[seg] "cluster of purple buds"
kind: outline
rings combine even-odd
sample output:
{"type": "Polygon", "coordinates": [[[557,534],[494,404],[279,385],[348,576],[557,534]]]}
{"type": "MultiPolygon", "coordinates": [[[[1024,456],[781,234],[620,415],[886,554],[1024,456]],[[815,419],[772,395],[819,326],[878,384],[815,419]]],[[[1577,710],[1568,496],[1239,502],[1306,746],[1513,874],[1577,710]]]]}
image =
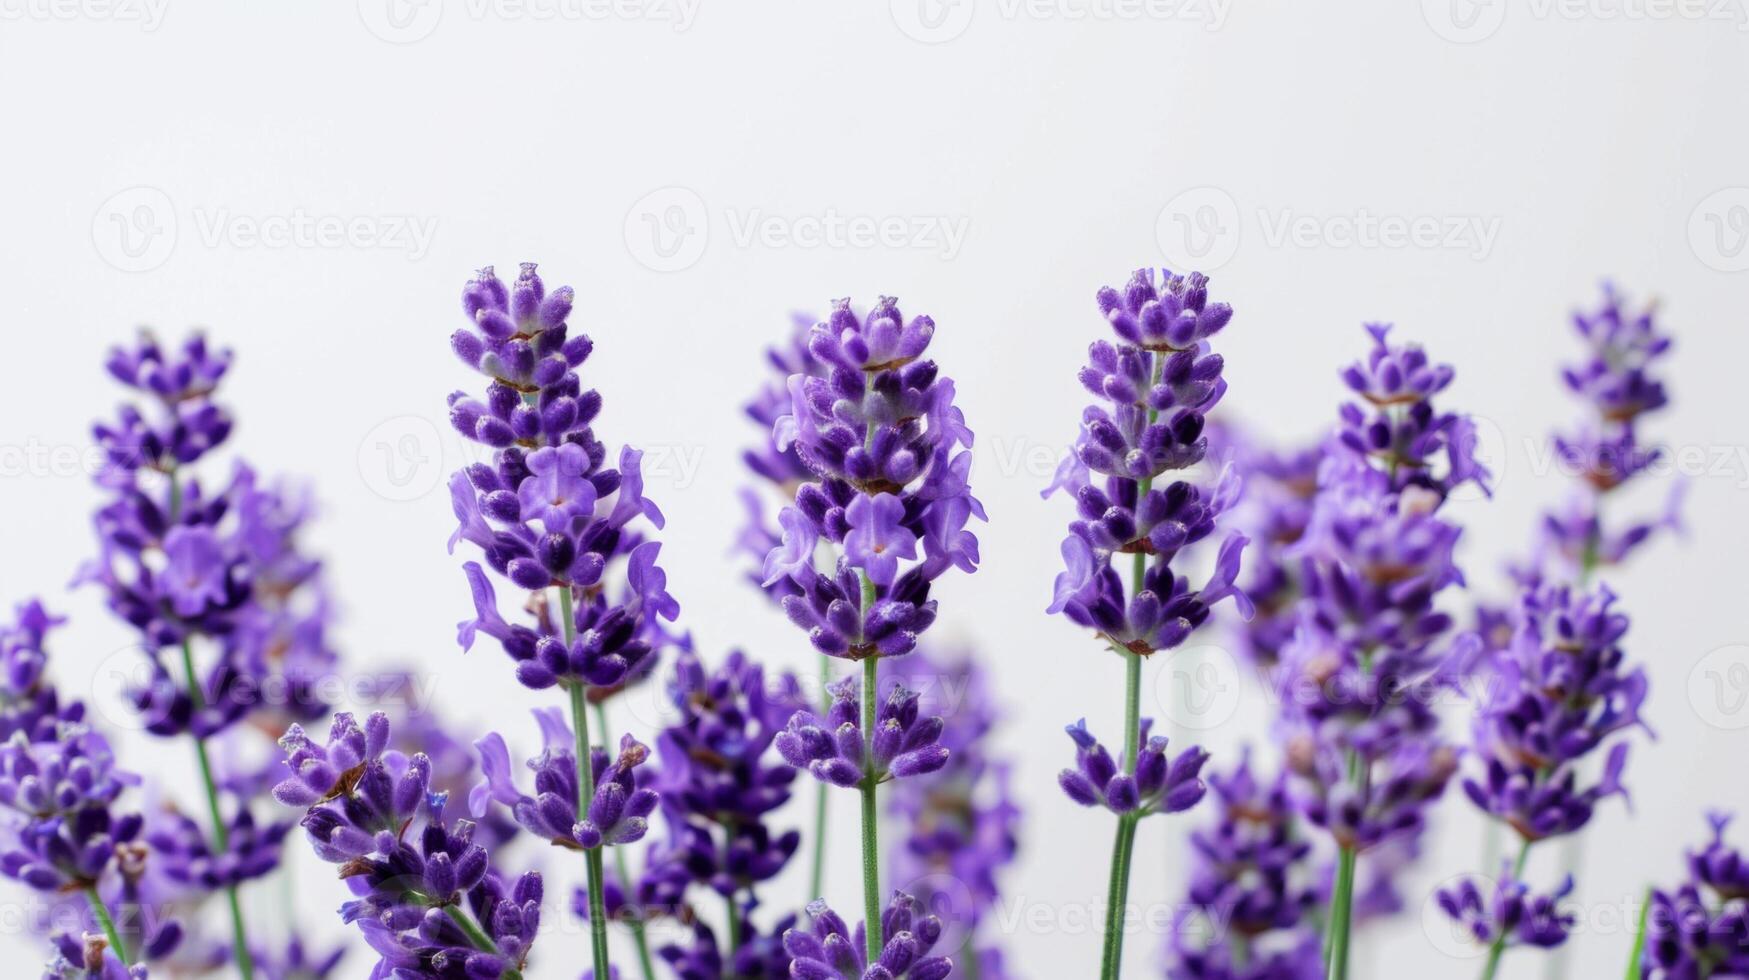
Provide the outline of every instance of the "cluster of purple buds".
{"type": "Polygon", "coordinates": [[[1225,475],[1211,490],[1181,479],[1156,487],[1158,477],[1200,464],[1207,454],[1206,415],[1226,392],[1221,355],[1212,352],[1208,340],[1231,320],[1231,307],[1207,302],[1207,279],[1200,274],[1155,276],[1151,269],[1138,270],[1122,291],[1107,286],[1098,293],[1099,308],[1116,333],[1119,342],[1095,341],[1079,377],[1085,388],[1108,404],[1087,407],[1076,442],[1046,494],[1062,489],[1075,494],[1078,513],[1061,548],[1066,570],[1057,577],[1050,609],[1099,634],[1114,646],[1144,656],[1180,645],[1221,598],[1234,597],[1248,616],[1249,604],[1234,583],[1245,538],[1235,534],[1224,543],[1215,571],[1206,585],[1196,590],[1169,568],[1179,551],[1213,534],[1217,520],[1238,498],[1239,482],[1225,475]],[[1113,560],[1128,555],[1145,565],[1144,581],[1129,595],[1113,560]]]}
{"type": "Polygon", "coordinates": [[[884,298],[862,318],[853,311],[848,300],[837,301],[829,318],[811,329],[807,347],[821,372],[789,377],[790,410],[773,425],[775,450],[791,451],[812,476],[795,491],[795,502],[780,514],[781,542],[766,558],[763,583],[784,593],[783,608],[822,654],[851,660],[906,655],[935,618],[936,602],[928,597],[933,581],[952,568],[973,572],[979,559],[977,540],[966,525],[985,513],[969,487],[971,433],[953,402],[954,387],[932,361],[920,360],[934,332],[934,321],[922,316],[905,323],[894,299],[884,298]],[[840,555],[831,574],[816,570],[816,551],[823,542],[837,546],[840,555]]]}
{"type": "Polygon", "coordinates": [[[1305,922],[1318,897],[1311,885],[1311,844],[1298,835],[1296,815],[1283,777],[1268,783],[1255,778],[1248,749],[1233,772],[1209,777],[1219,809],[1215,822],[1191,834],[1191,848],[1195,859],[1183,913],[1175,920],[1167,952],[1169,980],[1310,980],[1324,976],[1318,931],[1305,922]]]}
{"type": "Polygon", "coordinates": [[[476,743],[481,762],[482,780],[469,795],[470,814],[477,819],[485,816],[492,801],[508,808],[520,826],[535,836],[559,846],[585,850],[636,842],[648,833],[648,818],[659,802],[656,791],[638,785],[639,767],[648,759],[649,749],[628,734],[621,738],[617,757],[597,747],[590,752],[594,791],[586,812],[580,813],[578,775],[572,730],[555,710],[535,712],[546,741],[542,754],[527,763],[534,776],[534,796],[523,794],[515,785],[507,745],[500,734],[492,731],[476,743]]]}
{"type": "Polygon", "coordinates": [[[1390,324],[1370,324],[1365,328],[1375,341],[1366,358],[1342,371],[1343,382],[1367,404],[1347,403],[1341,407],[1338,438],[1350,450],[1370,459],[1375,468],[1390,475],[1393,490],[1412,485],[1426,486],[1443,496],[1459,485],[1475,481],[1485,488],[1488,472],[1476,457],[1477,439],[1473,423],[1466,417],[1438,410],[1432,400],[1454,380],[1455,372],[1451,366],[1432,362],[1418,345],[1393,346],[1389,341],[1390,324]]]}
{"type": "Polygon", "coordinates": [[[946,765],[949,752],[939,741],[945,724],[939,716],[922,716],[917,694],[895,685],[878,705],[873,733],[864,733],[859,717],[861,686],[857,679],[849,676],[828,686],[831,702],[824,719],[807,709],[797,710],[774,741],[779,754],[793,767],[806,770],[825,783],[850,788],[932,773],[946,765]]]}
{"type": "Polygon", "coordinates": [[[118,422],[93,427],[106,462],[97,479],[113,498],[95,516],[100,554],[81,571],[81,580],[102,586],[111,609],[138,630],[153,668],[152,676],[131,694],[152,732],[168,736],[190,731],[204,738],[261,709],[260,685],[280,682],[297,696],[281,699],[300,720],[318,717],[326,710],[311,694],[312,680],[330,669],[335,659],[323,633],[328,612],[320,581],[320,564],[297,551],[295,536],[308,515],[308,504],[300,495],[263,484],[249,467],[238,463],[230,480],[214,492],[186,472],[227,439],[233,422],[212,396],[231,363],[229,351],[212,351],[197,333],[172,352],[145,335],[134,346],[111,351],[109,373],[151,403],[146,409],[126,405],[118,422]],[[158,652],[199,636],[210,637],[219,651],[195,693],[187,690],[158,652]]]}
{"type": "Polygon", "coordinates": [[[1298,624],[1305,559],[1293,553],[1310,525],[1318,484],[1318,471],[1326,453],[1317,447],[1277,452],[1254,443],[1225,427],[1213,430],[1222,440],[1215,450],[1228,457],[1244,488],[1243,498],[1233,513],[1233,523],[1251,540],[1245,558],[1247,577],[1240,590],[1255,607],[1251,617],[1234,631],[1243,650],[1253,665],[1263,670],[1275,669],[1298,624]]]}
{"type": "Polygon", "coordinates": [[[811,929],[794,928],[783,934],[784,947],[793,959],[789,976],[795,980],[942,980],[952,972],[953,962],[945,956],[931,955],[944,927],[935,915],[925,915],[917,900],[904,892],[896,892],[882,915],[880,926],[887,939],[874,963],[869,963],[864,942],[865,923],[858,923],[853,933],[844,920],[819,900],[806,907],[813,924],[811,929]]]}
{"type": "Polygon", "coordinates": [[[1574,313],[1574,325],[1586,349],[1583,359],[1562,369],[1562,379],[1568,390],[1588,405],[1591,417],[1571,433],[1555,435],[1556,455],[1583,484],[1562,506],[1544,513],[1537,553],[1518,576],[1529,584],[1540,581],[1551,561],[1567,580],[1581,580],[1597,567],[1617,564],[1662,529],[1677,529],[1683,484],[1673,484],[1664,514],[1615,526],[1604,519],[1603,499],[1657,463],[1662,451],[1642,443],[1638,430],[1640,417],[1666,407],[1669,397],[1656,369],[1673,347],[1673,339],[1657,324],[1655,304],[1634,313],[1613,285],[1605,283],[1602,305],[1593,313],[1574,313]]]}
{"type": "Polygon", "coordinates": [[[1573,892],[1573,878],[1568,876],[1561,887],[1551,893],[1536,893],[1515,877],[1507,864],[1499,880],[1491,882],[1469,876],[1437,892],[1436,899],[1440,910],[1461,929],[1467,937],[1483,947],[1498,944],[1502,950],[1519,945],[1550,950],[1564,943],[1576,925],[1576,915],[1561,903],[1573,892]]]}
{"type": "Polygon", "coordinates": [[[62,725],[79,724],[84,719],[85,707],[79,700],[63,703],[57,690],[46,678],[47,657],[44,645],[47,634],[65,620],[52,616],[36,600],[19,605],[14,623],[0,624],[0,741],[9,740],[19,733],[31,742],[53,740],[62,725]]]}
{"type": "Polygon", "coordinates": [[[1640,967],[1644,980],[1689,980],[1695,978],[1749,975],[1749,861],[1724,839],[1731,817],[1722,813],[1708,815],[1713,837],[1702,849],[1687,853],[1687,877],[1677,888],[1653,890],[1651,907],[1646,911],[1646,932],[1640,967]]]}
{"type": "Polygon", "coordinates": [[[385,714],[372,714],[362,726],[348,712],[336,715],[326,744],[313,741],[296,725],[281,739],[291,773],[273,792],[282,804],[306,810],[301,822],[318,857],[337,866],[356,897],[341,907],[342,919],[358,926],[380,959],[373,975],[404,980],[482,980],[520,975],[538,928],[542,893],[541,875],[532,871],[509,883],[493,868],[487,849],[475,840],[473,822],[446,820],[447,794],[430,790],[431,761],[420,753],[410,757],[391,749],[391,726],[385,714]]]}
{"type": "Polygon", "coordinates": [[[88,934],[78,937],[63,932],[52,939],[53,953],[42,974],[42,980],[149,980],[149,970],[145,964],[125,965],[102,936],[88,934]]]}
{"type": "Polygon", "coordinates": [[[1199,747],[1193,747],[1170,757],[1167,738],[1150,735],[1153,719],[1141,719],[1135,765],[1129,769],[1120,768],[1117,759],[1088,732],[1084,719],[1065,729],[1076,746],[1076,768],[1062,770],[1057,781],[1065,793],[1075,802],[1086,807],[1103,807],[1114,813],[1145,816],[1157,813],[1177,813],[1191,808],[1203,798],[1208,787],[1199,775],[1209,756],[1199,747]]]}
{"type": "Polygon", "coordinates": [[[507,287],[488,266],[463,291],[463,307],[473,326],[456,332],[451,344],[463,361],[490,379],[484,402],[460,392],[450,395],[451,424],[466,437],[496,450],[490,462],[474,463],[451,477],[451,499],[459,525],[450,546],[464,540],[481,549],[487,566],[522,590],[536,594],[554,586],[567,590],[560,610],[550,609],[544,595],[532,606],[533,626],[509,623],[498,612],[494,590],[480,565],[465,564],[477,617],[460,625],[459,641],[466,650],[479,632],[494,637],[517,664],[517,679],[533,689],[580,684],[600,696],[648,674],[655,664],[654,651],[670,641],[657,620],[673,620],[679,611],[656,560],[661,545],[644,539],[639,520],[660,529],[664,517],[644,495],[640,452],[627,447],[619,456],[617,469],[604,467],[608,452],[590,428],[602,405],[598,392],[583,389],[577,370],[593,348],[587,336],[570,337],[567,322],[575,295],[568,286],[548,294],[533,264],[524,264],[516,282],[507,287]]]}
{"type": "Polygon", "coordinates": [[[1492,653],[1487,672],[1486,696],[1475,713],[1473,741],[1486,770],[1480,778],[1465,780],[1464,790],[1478,807],[1511,825],[1527,842],[1579,831],[1588,823],[1599,800],[1625,791],[1620,782],[1629,746],[1622,740],[1611,745],[1595,785],[1581,785],[1586,762],[1617,734],[1645,725],[1640,716],[1649,685],[1642,669],[1628,666],[1621,644],[1630,620],[1614,607],[1616,596],[1604,586],[1588,593],[1566,587],[1547,586],[1529,590],[1522,599],[1515,636],[1506,648],[1492,653]]]}

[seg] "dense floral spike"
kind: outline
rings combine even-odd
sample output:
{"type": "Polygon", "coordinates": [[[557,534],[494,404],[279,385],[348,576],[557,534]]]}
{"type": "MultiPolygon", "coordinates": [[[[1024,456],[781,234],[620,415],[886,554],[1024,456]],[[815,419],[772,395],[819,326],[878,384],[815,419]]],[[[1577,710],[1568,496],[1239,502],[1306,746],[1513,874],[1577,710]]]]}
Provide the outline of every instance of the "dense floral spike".
{"type": "Polygon", "coordinates": [[[531,625],[511,624],[498,611],[494,586],[479,563],[465,564],[477,617],[461,624],[459,638],[465,650],[481,632],[497,640],[516,663],[518,680],[535,689],[583,684],[600,697],[651,671],[654,651],[672,642],[659,623],[676,617],[679,605],[666,591],[666,577],[656,562],[661,544],[645,539],[641,526],[662,527],[662,513],[643,493],[642,453],[627,446],[619,455],[617,468],[605,467],[608,452],[591,427],[602,405],[598,392],[583,389],[577,371],[593,348],[587,336],[570,337],[567,321],[575,296],[568,286],[548,294],[533,264],[524,264],[516,282],[508,287],[487,267],[464,289],[463,304],[474,329],[457,331],[452,344],[463,361],[490,378],[484,402],[459,392],[450,396],[451,421],[462,435],[496,450],[490,462],[476,463],[454,474],[449,487],[459,525],[450,546],[464,540],[480,548],[487,566],[522,591],[538,593],[531,625]],[[544,590],[554,586],[569,589],[576,604],[571,639],[557,609],[549,609],[544,590]]]}
{"type": "Polygon", "coordinates": [[[1311,884],[1311,844],[1297,833],[1297,818],[1287,790],[1285,775],[1267,783],[1255,778],[1248,750],[1232,772],[1209,777],[1219,810],[1216,822],[1191,834],[1191,845],[1195,860],[1184,913],[1175,921],[1168,957],[1167,976],[1174,980],[1292,980],[1323,976],[1317,931],[1304,923],[1317,898],[1311,884]]]}
{"type": "Polygon", "coordinates": [[[1331,889],[1332,941],[1326,944],[1332,977],[1344,975],[1356,903],[1360,854],[1384,847],[1414,849],[1430,804],[1441,796],[1457,767],[1458,753],[1442,738],[1433,702],[1456,682],[1480,643],[1471,635],[1448,640],[1453,621],[1437,607],[1441,592],[1464,583],[1453,557],[1460,530],[1440,513],[1447,496],[1466,483],[1487,488],[1488,472],[1476,461],[1474,430],[1468,419],[1437,408],[1432,399],[1449,385],[1455,372],[1430,360],[1418,346],[1393,344],[1388,326],[1367,327],[1374,344],[1364,360],[1343,371],[1343,381],[1363,401],[1342,406],[1339,431],[1326,450],[1305,530],[1287,554],[1297,565],[1298,620],[1291,638],[1280,650],[1276,682],[1282,699],[1288,770],[1294,774],[1295,800],[1307,822],[1326,831],[1338,849],[1337,869],[1331,889]]]}
{"type": "Polygon", "coordinates": [[[931,954],[944,929],[939,918],[927,914],[913,896],[896,891],[882,916],[881,929],[887,938],[872,964],[865,951],[865,923],[858,923],[854,931],[822,901],[813,902],[807,910],[812,922],[811,929],[792,928],[784,934],[783,945],[793,959],[789,975],[796,980],[943,980],[953,971],[951,958],[931,954]]]}
{"type": "Polygon", "coordinates": [[[1167,764],[1165,739],[1148,739],[1140,708],[1141,658],[1182,645],[1221,599],[1231,598],[1246,618],[1253,614],[1250,601],[1236,584],[1246,537],[1234,533],[1223,542],[1210,579],[1198,589],[1172,567],[1180,552],[1212,535],[1221,516],[1236,503],[1241,485],[1228,470],[1211,486],[1165,476],[1200,465],[1208,454],[1207,414],[1225,395],[1224,359],[1209,342],[1231,320],[1231,306],[1209,302],[1207,277],[1139,269],[1121,289],[1102,287],[1095,301],[1117,338],[1093,342],[1078,380],[1099,402],[1084,409],[1076,441],[1044,495],[1063,490],[1075,496],[1078,511],[1060,548],[1066,569],[1056,577],[1050,611],[1090,630],[1126,662],[1124,757],[1116,761],[1079,723],[1068,730],[1077,747],[1077,768],[1063,771],[1059,783],[1073,800],[1087,806],[1103,806],[1120,815],[1111,873],[1113,901],[1106,922],[1101,976],[1113,980],[1121,968],[1123,936],[1119,913],[1127,900],[1128,869],[1137,819],[1150,813],[1179,811],[1200,800],[1204,789],[1196,774],[1206,756],[1194,747],[1167,764]]]}
{"type": "Polygon", "coordinates": [[[1526,842],[1577,832],[1585,826],[1599,800],[1625,791],[1620,782],[1628,751],[1627,742],[1616,740],[1609,748],[1596,785],[1581,786],[1582,770],[1591,769],[1589,762],[1615,735],[1644,724],[1639,713],[1648,692],[1643,669],[1628,666],[1620,643],[1628,629],[1628,618],[1614,608],[1615,596],[1605,586],[1587,594],[1564,587],[1548,586],[1526,592],[1518,616],[1520,625],[1510,646],[1493,654],[1482,676],[1485,693],[1474,717],[1474,746],[1485,767],[1485,775],[1465,781],[1464,788],[1475,805],[1513,827],[1526,842]]]}
{"type": "Polygon", "coordinates": [[[348,712],[336,715],[327,743],[318,743],[295,725],[282,740],[291,774],[273,791],[279,802],[306,810],[301,822],[318,857],[337,866],[356,897],[341,907],[342,919],[358,926],[379,959],[374,975],[406,980],[477,980],[508,975],[524,967],[539,924],[542,886],[540,874],[531,871],[510,882],[492,867],[490,854],[475,838],[472,821],[446,819],[447,794],[431,791],[431,761],[423,754],[408,756],[392,749],[390,723],[383,713],[372,714],[362,725],[348,712]]]}
{"type": "Polygon", "coordinates": [[[908,654],[936,616],[930,583],[952,568],[973,572],[978,562],[977,541],[966,525],[985,513],[968,486],[972,434],[954,403],[954,386],[931,361],[919,360],[933,333],[934,322],[922,316],[905,323],[894,299],[884,298],[862,318],[843,300],[836,302],[831,317],[811,329],[807,346],[821,373],[795,373],[788,381],[790,408],[774,422],[774,448],[779,452],[792,451],[810,475],[779,519],[783,538],[766,558],[764,584],[795,593],[782,599],[786,611],[822,654],[854,660],[908,654]],[[817,572],[814,555],[822,543],[836,546],[840,558],[832,574],[817,572]]]}
{"type": "MultiPolygon", "coordinates": [[[[452,474],[449,491],[458,525],[449,546],[465,541],[481,550],[485,563],[464,564],[476,617],[458,624],[458,642],[466,651],[481,633],[496,639],[515,664],[516,678],[529,689],[561,688],[569,694],[574,747],[553,746],[536,762],[536,796],[524,798],[510,781],[503,742],[482,744],[489,795],[473,794],[476,813],[488,797],[506,803],[522,826],[550,841],[586,850],[593,970],[604,977],[609,971],[602,856],[597,848],[641,839],[657,802],[654,791],[637,786],[633,770],[647,757],[647,747],[626,739],[616,760],[607,759],[608,732],[592,740],[587,710],[653,673],[663,648],[688,644],[664,628],[680,611],[657,561],[661,544],[645,536],[664,525],[663,513],[643,494],[642,453],[628,445],[608,467],[609,451],[592,429],[602,404],[599,392],[584,389],[578,371],[594,347],[586,335],[571,336],[568,320],[576,298],[570,286],[548,292],[533,263],[524,263],[514,284],[503,283],[491,267],[482,268],[463,290],[462,307],[471,325],[453,334],[451,347],[462,361],[488,379],[483,399],[458,391],[449,396],[450,422],[461,435],[492,450],[491,457],[452,474]],[[512,623],[501,615],[489,569],[523,594],[529,622],[512,623]]],[[[647,956],[641,931],[635,933],[642,954],[647,956]]]]}

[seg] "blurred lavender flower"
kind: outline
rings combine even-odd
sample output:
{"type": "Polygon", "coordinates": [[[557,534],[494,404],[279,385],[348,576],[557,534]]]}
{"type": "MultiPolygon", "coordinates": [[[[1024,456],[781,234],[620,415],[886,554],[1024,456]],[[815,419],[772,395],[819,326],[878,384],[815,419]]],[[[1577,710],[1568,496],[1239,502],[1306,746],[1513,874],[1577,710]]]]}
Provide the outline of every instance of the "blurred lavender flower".
{"type": "Polygon", "coordinates": [[[1749,974],[1749,876],[1744,856],[1724,839],[1732,816],[1717,812],[1708,816],[1713,837],[1702,849],[1687,853],[1687,879],[1675,888],[1653,890],[1644,923],[1644,942],[1640,967],[1642,980],[1699,980],[1749,974]]]}
{"type": "Polygon", "coordinates": [[[1560,889],[1548,894],[1533,893],[1507,865],[1500,879],[1492,882],[1469,877],[1437,892],[1437,902],[1442,912],[1460,926],[1478,943],[1484,946],[1506,948],[1526,946],[1548,949],[1563,944],[1576,924],[1575,913],[1561,908],[1562,901],[1573,891],[1573,880],[1569,875],[1560,889]]]}

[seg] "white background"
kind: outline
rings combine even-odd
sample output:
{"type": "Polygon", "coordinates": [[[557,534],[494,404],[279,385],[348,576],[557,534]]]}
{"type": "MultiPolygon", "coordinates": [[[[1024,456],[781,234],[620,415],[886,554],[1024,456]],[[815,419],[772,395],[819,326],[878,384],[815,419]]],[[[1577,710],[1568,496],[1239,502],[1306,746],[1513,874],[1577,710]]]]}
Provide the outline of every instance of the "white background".
{"type": "MultiPolygon", "coordinates": [[[[1499,566],[1566,484],[1541,468],[1545,433],[1577,411],[1556,383],[1556,362],[1575,353],[1565,317],[1608,274],[1637,296],[1658,295],[1680,346],[1668,366],[1675,403],[1647,432],[1693,456],[1687,541],[1664,540],[1610,580],[1635,618],[1631,650],[1653,675],[1656,741],[1635,746],[1633,814],[1611,801],[1590,830],[1576,977],[1619,976],[1629,940],[1618,919],[1649,878],[1675,878],[1682,846],[1704,837],[1703,807],[1749,805],[1741,767],[1749,717],[1707,687],[1749,664],[1742,555],[1749,542],[1742,323],[1749,235],[1749,38],[1740,6],[1427,4],[1015,5],[1010,0],[656,5],[607,8],[429,0],[427,6],[0,1],[1,279],[9,305],[0,383],[0,599],[39,594],[77,618],[56,643],[57,676],[78,689],[127,638],[90,595],[63,587],[92,543],[86,517],[99,498],[80,467],[89,419],[114,408],[100,353],[138,326],[205,326],[240,353],[226,396],[241,420],[234,445],[264,467],[313,479],[325,511],[315,535],[344,605],[343,644],[357,671],[414,661],[468,736],[491,724],[529,741],[528,695],[494,649],[459,654],[452,630],[468,611],[441,476],[470,457],[444,425],[443,396],[477,382],[447,351],[461,285],[476,266],[539,259],[549,283],[578,287],[576,323],[598,341],[587,379],[607,397],[600,433],[666,456],[650,487],[670,518],[663,557],[687,624],[712,653],[741,644],[771,663],[806,667],[805,640],[754,596],[725,557],[739,519],[740,448],[757,438],[736,407],[765,377],[759,349],[785,332],[790,311],[887,293],[939,322],[934,350],[979,437],[975,486],[991,512],[980,573],[943,582],[941,634],[976,644],[1011,712],[1001,744],[1015,759],[1029,822],[1010,900],[1054,923],[1007,937],[1027,977],[1089,976],[1098,943],[1074,909],[1102,899],[1111,821],[1063,800],[1053,775],[1070,757],[1060,726],[1083,715],[1115,730],[1122,669],[1084,634],[1044,614],[1067,505],[1036,496],[1085,399],[1073,377],[1086,344],[1102,331],[1091,296],[1138,265],[1202,260],[1238,316],[1221,339],[1233,388],[1222,410],[1286,441],[1316,435],[1340,401],[1335,369],[1364,351],[1363,320],[1390,319],[1460,371],[1445,403],[1481,416],[1501,478],[1496,500],[1462,505],[1465,563],[1478,590],[1500,592],[1499,566]],[[816,240],[809,231],[829,215],[965,231],[963,242],[816,240]],[[1353,240],[1350,226],[1382,218],[1460,226],[1458,245],[1353,240]],[[341,219],[337,240],[259,240],[299,218],[341,219]]],[[[1363,976],[1472,977],[1478,965],[1436,948],[1416,909],[1359,951],[1363,976]]],[[[1478,823],[1454,791],[1410,900],[1477,862],[1478,823]]],[[[1140,843],[1135,899],[1171,902],[1167,832],[1154,822],[1140,843]]],[[[184,747],[126,739],[134,766],[191,790],[184,747]]],[[[1266,708],[1254,690],[1204,739],[1219,752],[1260,735],[1266,708]]],[[[326,930],[341,890],[313,867],[299,880],[296,912],[326,930]]],[[[571,925],[541,946],[539,977],[576,976],[586,944],[571,925]]],[[[855,909],[852,854],[840,848],[830,897],[855,909]]],[[[1156,936],[1132,936],[1129,976],[1155,975],[1156,936]]],[[[13,927],[0,940],[7,962],[35,962],[41,948],[13,927]]],[[[1513,954],[1503,975],[1537,976],[1533,954],[1513,954]]],[[[803,890],[798,877],[769,890],[775,904],[803,890]]],[[[1633,499],[1654,511],[1668,476],[1633,499]]]]}

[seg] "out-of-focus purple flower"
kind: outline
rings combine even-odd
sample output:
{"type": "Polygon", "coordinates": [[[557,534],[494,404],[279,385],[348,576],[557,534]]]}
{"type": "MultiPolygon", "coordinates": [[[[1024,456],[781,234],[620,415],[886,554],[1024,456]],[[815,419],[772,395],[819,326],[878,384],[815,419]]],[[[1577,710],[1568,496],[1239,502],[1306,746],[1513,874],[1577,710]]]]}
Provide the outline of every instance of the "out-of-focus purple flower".
{"type": "Polygon", "coordinates": [[[1476,943],[1487,946],[1499,943],[1502,949],[1521,945],[1549,949],[1565,942],[1577,921],[1572,910],[1563,909],[1561,903],[1573,891],[1573,878],[1568,876],[1561,887],[1551,893],[1534,893],[1525,882],[1515,878],[1508,867],[1497,882],[1468,877],[1437,892],[1437,902],[1443,913],[1461,927],[1476,943]]]}
{"type": "Polygon", "coordinates": [[[1075,802],[1087,807],[1101,806],[1118,814],[1176,813],[1190,808],[1202,799],[1208,788],[1199,775],[1209,756],[1200,747],[1192,747],[1174,756],[1167,755],[1168,741],[1164,736],[1150,736],[1153,720],[1145,718],[1141,721],[1137,761],[1132,770],[1121,769],[1118,762],[1088,731],[1084,720],[1065,729],[1076,745],[1076,768],[1062,770],[1058,780],[1062,790],[1075,802]]]}
{"type": "Polygon", "coordinates": [[[947,764],[948,749],[939,742],[944,727],[941,717],[920,715],[918,695],[896,685],[878,706],[875,731],[866,739],[859,718],[860,684],[856,678],[844,678],[828,687],[832,700],[825,719],[806,709],[796,711],[773,743],[788,764],[807,771],[824,782],[844,787],[861,787],[867,779],[877,783],[935,772],[947,764]]]}
{"type": "Polygon", "coordinates": [[[1520,605],[1518,630],[1510,646],[1494,653],[1481,676],[1487,683],[1473,723],[1475,748],[1485,767],[1482,777],[1465,780],[1464,790],[1478,807],[1511,825],[1527,842],[1582,830],[1600,799],[1625,791],[1620,783],[1628,744],[1617,740],[1609,749],[1596,785],[1581,786],[1581,770],[1607,740],[1633,727],[1645,727],[1639,713],[1648,692],[1643,669],[1629,667],[1620,644],[1628,629],[1628,618],[1614,608],[1615,596],[1605,587],[1586,593],[1564,587],[1549,586],[1527,592],[1520,605]]]}
{"type": "Polygon", "coordinates": [[[46,680],[47,657],[44,641],[50,631],[65,622],[64,618],[51,616],[38,601],[32,600],[18,606],[14,622],[0,625],[0,741],[8,741],[21,732],[28,742],[52,741],[61,726],[78,724],[84,719],[85,706],[77,700],[63,703],[56,688],[46,680]]]}
{"type": "Polygon", "coordinates": [[[89,934],[76,937],[70,933],[60,933],[52,938],[53,955],[45,966],[42,976],[43,980],[149,980],[149,970],[144,964],[125,966],[102,936],[89,934]]]}
{"type": "Polygon", "coordinates": [[[784,933],[783,945],[793,959],[789,975],[796,980],[943,980],[952,972],[952,960],[932,953],[942,933],[942,923],[934,915],[927,915],[914,897],[897,891],[882,916],[882,935],[888,937],[875,962],[869,964],[864,939],[865,924],[858,923],[854,931],[822,901],[813,902],[806,909],[812,921],[811,929],[793,928],[784,933]]]}
{"type": "Polygon", "coordinates": [[[1724,835],[1732,817],[1716,812],[1708,816],[1713,838],[1702,848],[1687,854],[1688,879],[1672,889],[1655,889],[1646,916],[1645,942],[1640,963],[1641,975],[1646,980],[1695,980],[1699,978],[1749,975],[1749,906],[1745,902],[1743,868],[1749,865],[1738,850],[1727,843],[1724,835]]]}

